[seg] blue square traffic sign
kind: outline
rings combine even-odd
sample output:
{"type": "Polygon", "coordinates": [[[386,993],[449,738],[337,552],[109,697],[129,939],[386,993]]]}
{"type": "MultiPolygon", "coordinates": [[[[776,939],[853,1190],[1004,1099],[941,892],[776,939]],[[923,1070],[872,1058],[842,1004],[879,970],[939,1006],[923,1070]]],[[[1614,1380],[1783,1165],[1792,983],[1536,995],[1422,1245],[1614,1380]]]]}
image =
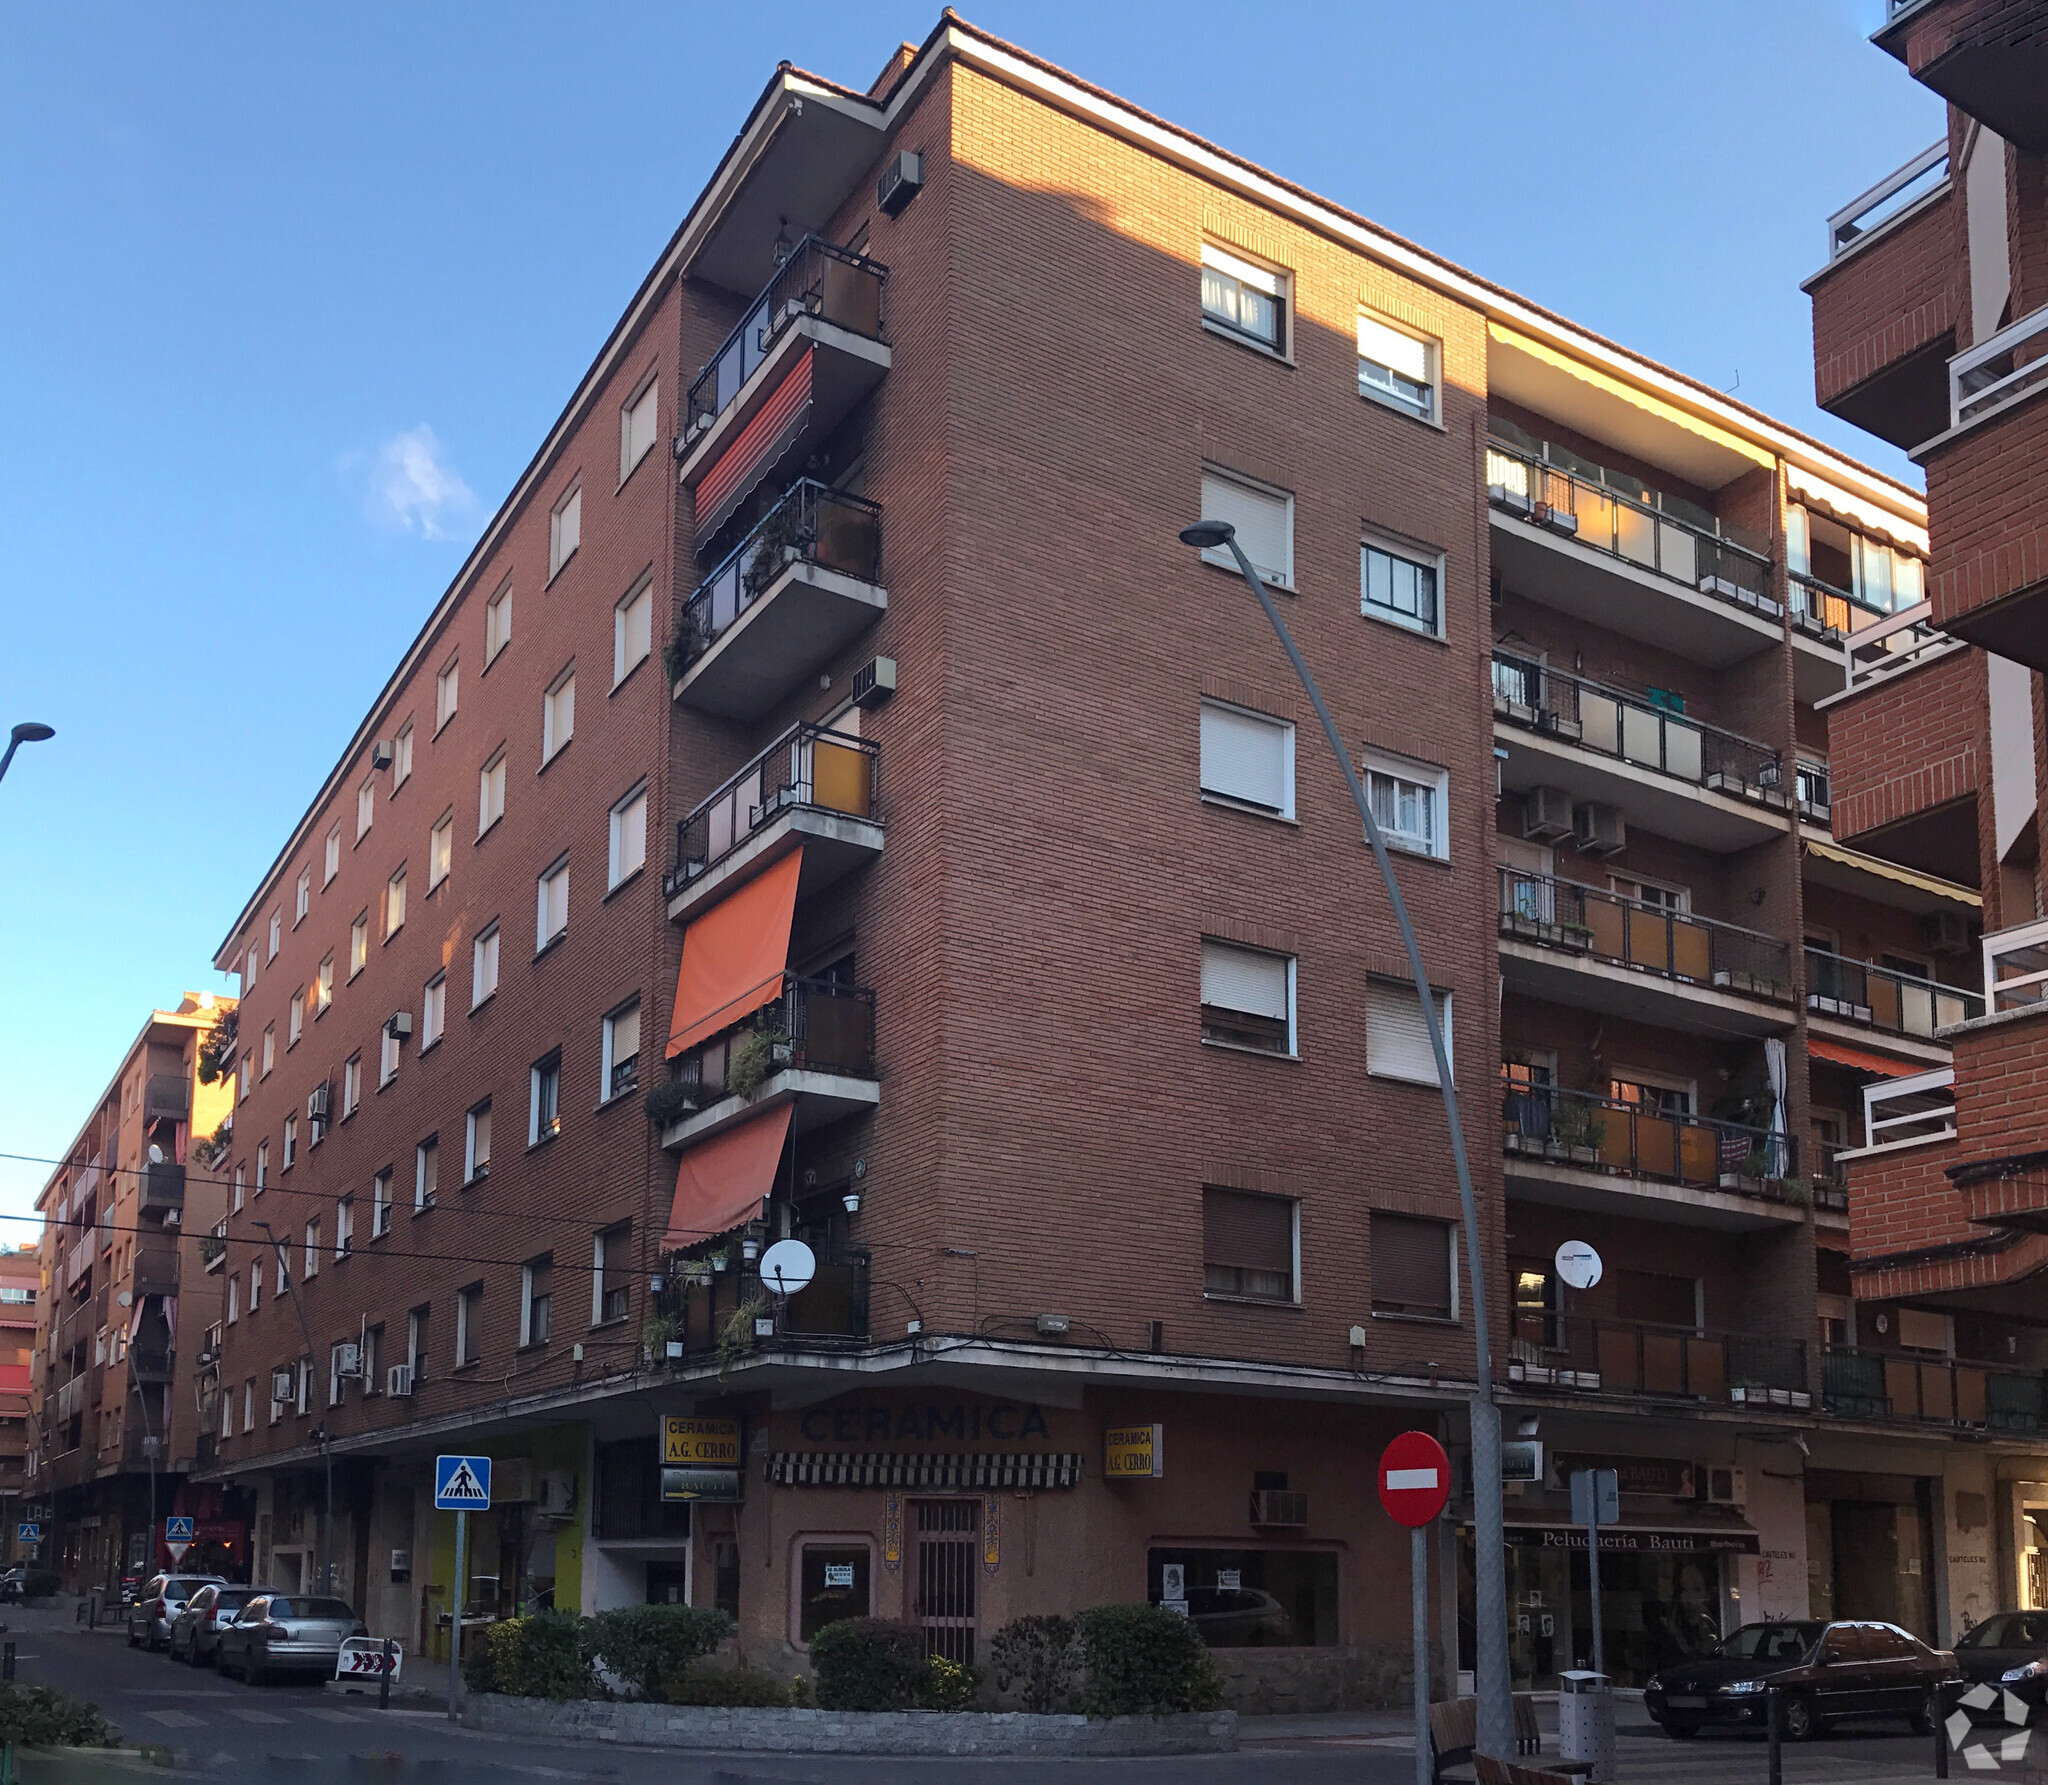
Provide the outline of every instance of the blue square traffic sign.
{"type": "Polygon", "coordinates": [[[24,1521],[17,1524],[17,1541],[25,1544],[40,1543],[41,1539],[40,1523],[24,1521]]]}
{"type": "Polygon", "coordinates": [[[490,1509],[491,1458],[484,1456],[442,1455],[436,1458],[434,1503],[437,1510],[482,1511],[490,1509]]]}
{"type": "Polygon", "coordinates": [[[189,1516],[168,1516],[165,1521],[165,1542],[191,1542],[195,1540],[195,1519],[189,1516]]]}

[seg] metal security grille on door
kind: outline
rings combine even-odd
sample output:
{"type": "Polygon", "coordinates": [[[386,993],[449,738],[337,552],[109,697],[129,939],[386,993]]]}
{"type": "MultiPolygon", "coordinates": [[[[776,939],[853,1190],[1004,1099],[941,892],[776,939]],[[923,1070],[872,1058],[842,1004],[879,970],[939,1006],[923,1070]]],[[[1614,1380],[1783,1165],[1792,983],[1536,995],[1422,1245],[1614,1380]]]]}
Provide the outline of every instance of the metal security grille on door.
{"type": "Polygon", "coordinates": [[[917,1505],[918,1551],[917,1609],[929,1652],[965,1666],[972,1665],[975,1633],[975,1592],[982,1507],[978,1500],[919,1501],[917,1505]]]}

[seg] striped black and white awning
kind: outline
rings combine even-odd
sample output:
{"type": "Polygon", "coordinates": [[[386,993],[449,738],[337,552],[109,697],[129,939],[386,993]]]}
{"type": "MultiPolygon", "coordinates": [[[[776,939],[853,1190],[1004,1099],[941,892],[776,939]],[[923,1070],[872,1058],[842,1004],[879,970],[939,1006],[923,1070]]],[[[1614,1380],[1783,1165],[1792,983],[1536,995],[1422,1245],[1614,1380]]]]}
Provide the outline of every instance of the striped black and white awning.
{"type": "Polygon", "coordinates": [[[764,1469],[765,1480],[780,1485],[838,1486],[960,1490],[1025,1488],[1070,1489],[1078,1484],[1082,1461],[1081,1453],[971,1453],[967,1454],[841,1453],[789,1452],[768,1452],[764,1469]]]}

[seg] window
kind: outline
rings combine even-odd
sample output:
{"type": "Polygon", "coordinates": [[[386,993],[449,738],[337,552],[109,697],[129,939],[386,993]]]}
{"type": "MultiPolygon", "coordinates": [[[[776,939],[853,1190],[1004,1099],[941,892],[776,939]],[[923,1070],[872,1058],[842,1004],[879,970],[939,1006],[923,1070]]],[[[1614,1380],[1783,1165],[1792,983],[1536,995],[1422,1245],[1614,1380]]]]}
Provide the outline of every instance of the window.
{"type": "Polygon", "coordinates": [[[286,1294],[290,1286],[286,1253],[281,1245],[275,1252],[276,1271],[275,1280],[276,1294],[281,1297],[286,1294]]]}
{"type": "Polygon", "coordinates": [[[608,891],[615,889],[643,868],[646,860],[647,792],[644,782],[613,806],[610,813],[608,891]]]}
{"type": "Polygon", "coordinates": [[[622,410],[621,427],[619,480],[622,484],[653,445],[656,438],[658,421],[658,380],[650,379],[622,410]]]}
{"type": "Polygon", "coordinates": [[[485,611],[485,667],[489,667],[497,655],[510,641],[512,632],[513,604],[512,584],[509,579],[487,603],[485,611]]]}
{"type": "MultiPolygon", "coordinates": [[[[1204,467],[1201,480],[1201,518],[1228,521],[1236,527],[1236,541],[1264,580],[1282,588],[1293,588],[1293,497],[1288,493],[1260,485],[1227,472],[1204,467]]],[[[1237,573],[1237,562],[1227,545],[1202,551],[1203,560],[1237,573]]]]}
{"type": "Polygon", "coordinates": [[[568,919],[569,879],[568,861],[565,856],[540,876],[537,885],[537,930],[536,953],[542,952],[565,933],[568,919]]]}
{"type": "Polygon", "coordinates": [[[580,541],[580,486],[573,489],[559,502],[551,513],[550,526],[549,575],[551,580],[577,551],[580,541]]]}
{"type": "Polygon", "coordinates": [[[488,1176],[491,1144],[491,1101],[487,1099],[469,1109],[466,1117],[464,1182],[469,1185],[488,1176]]]}
{"type": "Polygon", "coordinates": [[[520,1337],[521,1347],[546,1345],[550,1338],[552,1259],[551,1254],[545,1254],[522,1266],[520,1337]]]}
{"type": "Polygon", "coordinates": [[[295,1412],[303,1417],[309,1410],[310,1390],[313,1362],[312,1357],[304,1357],[298,1362],[296,1383],[295,1412]]]}
{"type": "Polygon", "coordinates": [[[255,1383],[253,1377],[245,1380],[242,1404],[242,1431],[245,1435],[254,1429],[255,1383]]]}
{"type": "Polygon", "coordinates": [[[385,932],[387,939],[398,931],[404,924],[406,912],[406,869],[402,866],[395,871],[387,882],[385,932]]]}
{"type": "Polygon", "coordinates": [[[430,894],[446,879],[452,866],[452,841],[453,815],[451,810],[430,830],[429,849],[428,890],[430,894]]]}
{"type": "Polygon", "coordinates": [[[302,989],[293,991],[288,1008],[288,1048],[296,1045],[301,1038],[303,1030],[305,1005],[305,995],[302,989]]]}
{"type": "Polygon", "coordinates": [[[253,1063],[251,1057],[245,1054],[240,1063],[240,1100],[246,1101],[251,1092],[253,1063]]]}
{"type": "Polygon", "coordinates": [[[246,1199],[246,1189],[247,1167],[245,1162],[235,1166],[232,1195],[231,1212],[238,1212],[244,1207],[246,1199]]]}
{"type": "Polygon", "coordinates": [[[399,1038],[387,1024],[380,1035],[380,1068],[379,1089],[394,1081],[400,1067],[401,1045],[399,1038]]]}
{"type": "MultiPolygon", "coordinates": [[[[1617,1268],[1612,1277],[1615,1311],[1624,1322],[1698,1331],[1703,1327],[1703,1285],[1700,1279],[1684,1274],[1617,1268]]],[[[1942,1316],[1928,1316],[1940,1330],[1942,1316]]],[[[1912,1345],[1902,1330],[1901,1343],[1912,1345]]]]}
{"type": "Polygon", "coordinates": [[[390,1231],[392,1219],[391,1172],[388,1168],[377,1173],[373,1179],[372,1238],[381,1238],[390,1231]]]}
{"type": "Polygon", "coordinates": [[[369,915],[366,909],[352,923],[350,933],[349,956],[349,974],[351,979],[366,966],[369,931],[369,915]]]}
{"type": "Polygon", "coordinates": [[[1282,354],[1286,352],[1287,281],[1284,276],[1244,260],[1206,242],[1201,249],[1201,302],[1204,321],[1282,354]]]}
{"type": "Polygon", "coordinates": [[[473,944],[472,975],[472,1011],[495,994],[498,984],[500,926],[493,922],[477,936],[473,944]]]}
{"type": "Polygon", "coordinates": [[[604,1018],[602,1040],[602,1069],[605,1101],[622,1096],[636,1089],[641,1020],[640,1001],[636,998],[604,1018]]]}
{"type": "Polygon", "coordinates": [[[315,991],[315,1011],[317,1015],[325,1012],[332,1003],[335,977],[335,955],[330,951],[322,960],[317,971],[315,991]]]}
{"type": "Polygon", "coordinates": [[[256,1155],[255,1182],[255,1192],[260,1195],[267,1186],[269,1170],[269,1143],[267,1139],[258,1143],[256,1155]]]}
{"type": "Polygon", "coordinates": [[[415,1162],[415,1213],[435,1207],[438,1175],[438,1139],[433,1135],[416,1145],[415,1162]]]}
{"type": "Polygon", "coordinates": [[[614,688],[635,668],[651,654],[652,597],[651,577],[643,581],[616,606],[614,636],[614,688]]]}
{"type": "Polygon", "coordinates": [[[346,1257],[352,1252],[354,1225],[354,1195],[346,1195],[339,1199],[336,1208],[335,1252],[337,1260],[346,1257]]]}
{"type": "Polygon", "coordinates": [[[399,730],[394,741],[394,760],[392,770],[392,795],[410,778],[413,768],[413,752],[414,730],[412,723],[409,719],[399,730]]]}
{"type": "Polygon", "coordinates": [[[534,1064],[530,1070],[529,1146],[557,1136],[560,1130],[560,1054],[558,1049],[534,1064]]]}
{"type": "Polygon", "coordinates": [[[342,838],[341,827],[338,821],[330,830],[325,841],[323,867],[323,889],[339,872],[342,838]]]}
{"type": "Polygon", "coordinates": [[[424,1379],[429,1354],[428,1349],[430,1303],[411,1309],[408,1316],[407,1361],[413,1383],[416,1388],[424,1379]]]}
{"type": "Polygon", "coordinates": [[[1339,1643],[1338,1557],[1334,1552],[1288,1549],[1161,1548],[1148,1551],[1148,1596],[1152,1603],[1168,1605],[1197,1623],[1209,1648],[1257,1648],[1271,1645],[1333,1647],[1339,1643]],[[1167,1593],[1169,1585],[1179,1589],[1179,1597],[1167,1593]]]}
{"type": "Polygon", "coordinates": [[[300,871],[295,884],[294,905],[294,927],[307,916],[310,904],[311,870],[308,866],[300,871]]]}
{"type": "Polygon", "coordinates": [[[1203,1040],[1284,1055],[1294,1054],[1295,961],[1290,957],[1204,939],[1201,945],[1201,1011],[1203,1040]]]}
{"type": "Polygon", "coordinates": [[[446,972],[434,976],[423,988],[421,1052],[441,1041],[445,1028],[446,994],[446,972]]]}
{"type": "Polygon", "coordinates": [[[275,1038],[275,1026],[274,1022],[266,1026],[262,1037],[261,1064],[260,1070],[263,1077],[267,1077],[273,1069],[276,1049],[275,1038]]]}
{"type": "Polygon", "coordinates": [[[597,1233],[594,1240],[591,1320],[593,1326],[624,1319],[628,1313],[631,1223],[622,1223],[597,1233]]]}
{"type": "Polygon", "coordinates": [[[1432,422],[1437,419],[1435,358],[1437,354],[1436,344],[1408,333],[1362,312],[1357,323],[1359,394],[1432,422]]]}
{"type": "MultiPolygon", "coordinates": [[[[1367,1021],[1368,1073],[1433,1086],[1440,1083],[1426,1022],[1413,985],[1403,981],[1372,979],[1367,984],[1367,1021]]],[[[1453,1058],[1451,996],[1449,992],[1435,992],[1438,1018],[1442,1030],[1447,1057],[1453,1058]]]]}
{"type": "Polygon", "coordinates": [[[820,1630],[832,1623],[869,1616],[871,1608],[870,1586],[871,1552],[865,1543],[803,1544],[800,1556],[796,1637],[799,1643],[807,1646],[820,1630]]]}
{"type": "Polygon", "coordinates": [[[459,661],[452,657],[438,673],[436,681],[435,704],[436,708],[435,729],[436,735],[456,713],[459,701],[459,661]]]}
{"type": "Polygon", "coordinates": [[[485,834],[505,815],[506,751],[501,747],[480,770],[478,820],[478,836],[485,834]]]}
{"type": "Polygon", "coordinates": [[[281,944],[282,920],[281,911],[274,911],[271,915],[267,928],[267,946],[266,961],[274,961],[279,952],[281,944]]]}
{"type": "Polygon", "coordinates": [[[379,1392],[378,1362],[381,1346],[383,1327],[379,1324],[363,1327],[360,1342],[360,1372],[361,1392],[365,1397],[379,1392]]]}
{"type": "Polygon", "coordinates": [[[352,1054],[344,1063],[343,1072],[342,1119],[346,1119],[354,1114],[360,1106],[362,1091],[362,1066],[361,1053],[352,1054]]]}
{"type": "Polygon", "coordinates": [[[246,962],[242,977],[242,994],[246,997],[256,984],[258,975],[258,948],[252,944],[248,951],[246,962]]]}
{"type": "Polygon", "coordinates": [[[1444,1319],[1456,1317],[1453,1228],[1449,1222],[1374,1211],[1370,1217],[1372,1304],[1373,1313],[1444,1319]]]}
{"type": "Polygon", "coordinates": [[[264,1261],[260,1256],[252,1261],[248,1302],[249,1310],[252,1316],[259,1310],[261,1302],[264,1261]]]}
{"type": "Polygon", "coordinates": [[[307,1223],[304,1230],[304,1260],[301,1281],[310,1280],[317,1275],[320,1261],[321,1245],[320,1223],[316,1220],[307,1223]]]}
{"type": "Polygon", "coordinates": [[[461,1367],[476,1361],[479,1354],[481,1301],[483,1290],[481,1284],[474,1284],[461,1290],[458,1298],[455,1345],[456,1367],[461,1367]]]}
{"type": "Polygon", "coordinates": [[[1203,793],[1288,819],[1294,816],[1294,725],[1206,699],[1200,709],[1200,786],[1203,793]]]}
{"type": "Polygon", "coordinates": [[[1441,858],[1447,854],[1442,821],[1446,775],[1442,770],[1396,758],[1368,757],[1364,765],[1366,790],[1373,816],[1388,847],[1441,858]]]}
{"type": "Polygon", "coordinates": [[[238,1277],[232,1276],[228,1280],[228,1286],[226,1320],[228,1324],[238,1323],[240,1308],[240,1282],[238,1277]]]}
{"type": "Polygon", "coordinates": [[[296,1160],[298,1132],[298,1114],[294,1111],[285,1116],[283,1123],[281,1169],[287,1171],[291,1170],[296,1160]]]}
{"type": "Polygon", "coordinates": [[[1368,540],[1361,543],[1361,610],[1367,617],[1385,619],[1435,636],[1440,634],[1439,569],[1437,560],[1425,561],[1411,549],[1403,551],[1368,540]]]}
{"type": "Polygon", "coordinates": [[[343,1342],[336,1342],[330,1346],[330,1367],[327,1405],[332,1407],[343,1403],[347,1378],[343,1371],[343,1342]]]}
{"type": "Polygon", "coordinates": [[[1297,1204],[1290,1199],[1223,1189],[1203,1190],[1203,1239],[1205,1293],[1289,1302],[1295,1299],[1297,1248],[1297,1204]]]}
{"type": "Polygon", "coordinates": [[[542,762],[544,766],[572,740],[574,725],[575,678],[573,669],[564,672],[548,690],[544,698],[542,762]]]}
{"type": "Polygon", "coordinates": [[[374,815],[375,784],[374,775],[363,783],[358,789],[356,838],[358,842],[370,831],[374,815]]]}

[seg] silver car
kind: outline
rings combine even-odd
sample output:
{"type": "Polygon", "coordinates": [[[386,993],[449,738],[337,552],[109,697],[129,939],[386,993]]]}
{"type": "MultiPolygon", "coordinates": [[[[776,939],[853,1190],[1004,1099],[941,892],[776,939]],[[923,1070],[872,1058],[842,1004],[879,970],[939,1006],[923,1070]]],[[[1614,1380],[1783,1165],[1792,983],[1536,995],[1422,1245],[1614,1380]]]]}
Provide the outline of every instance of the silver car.
{"type": "Polygon", "coordinates": [[[136,1599],[127,1612],[127,1635],[130,1646],[143,1646],[152,1651],[169,1644],[172,1623],[202,1586],[225,1584],[221,1576],[204,1574],[158,1574],[150,1577],[137,1591],[136,1599]]]}
{"type": "Polygon", "coordinates": [[[201,1587],[172,1622],[168,1646],[169,1656],[201,1667],[218,1660],[219,1633],[235,1618],[246,1603],[264,1589],[243,1585],[209,1585],[201,1587]]]}
{"type": "Polygon", "coordinates": [[[262,1593],[251,1598],[217,1637],[219,1668],[223,1674],[237,1674],[253,1685],[284,1672],[334,1674],[343,1639],[367,1634],[365,1625],[343,1600],[319,1595],[262,1593]]]}

